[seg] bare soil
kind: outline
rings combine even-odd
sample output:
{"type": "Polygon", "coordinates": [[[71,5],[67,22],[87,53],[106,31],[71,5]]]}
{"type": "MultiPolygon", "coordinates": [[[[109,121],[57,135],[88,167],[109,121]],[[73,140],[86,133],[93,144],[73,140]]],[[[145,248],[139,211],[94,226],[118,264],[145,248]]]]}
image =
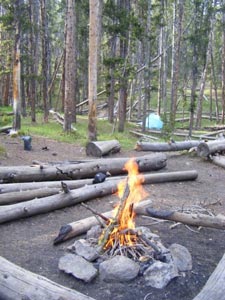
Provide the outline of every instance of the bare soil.
{"type": "MultiPolygon", "coordinates": [[[[165,289],[156,289],[145,285],[144,279],[140,277],[129,283],[106,283],[97,278],[93,283],[86,284],[58,270],[58,262],[60,257],[66,253],[66,248],[75,241],[72,239],[57,246],[53,246],[53,242],[61,226],[91,215],[84,207],[77,205],[75,206],[55,211],[50,213],[32,217],[0,225],[0,255],[26,269],[44,276],[67,287],[77,290],[98,300],[151,300],[161,300],[165,299],[174,300],[191,300],[197,295],[224,254],[224,231],[215,229],[187,227],[181,224],[170,230],[171,222],[161,222],[154,223],[151,219],[137,217],[137,224],[149,226],[151,230],[159,235],[165,246],[169,246],[173,243],[178,243],[188,248],[192,256],[193,262],[193,269],[170,282],[165,289]]],[[[190,170],[198,170],[198,177],[196,181],[157,184],[145,186],[155,208],[182,208],[193,209],[197,206],[203,207],[212,212],[225,214],[225,198],[224,193],[225,173],[223,169],[197,157],[175,152],[167,154],[167,166],[163,171],[190,170]]],[[[7,154],[0,158],[0,166],[30,165],[35,160],[43,162],[73,161],[86,158],[85,149],[75,144],[66,144],[38,137],[32,137],[32,151],[24,151],[23,142],[20,138],[12,138],[0,134],[0,144],[6,148],[7,154]]],[[[117,201],[116,196],[109,196],[92,200],[88,204],[100,212],[112,210],[112,203],[117,201]]],[[[140,156],[147,153],[132,151],[122,151],[114,156],[127,157],[140,156]]]]}

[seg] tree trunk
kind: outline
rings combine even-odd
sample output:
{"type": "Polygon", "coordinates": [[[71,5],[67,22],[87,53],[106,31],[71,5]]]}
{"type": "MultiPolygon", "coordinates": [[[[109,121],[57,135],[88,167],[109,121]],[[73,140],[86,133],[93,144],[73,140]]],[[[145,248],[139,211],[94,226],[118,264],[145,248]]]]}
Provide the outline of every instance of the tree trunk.
{"type": "MultiPolygon", "coordinates": [[[[54,182],[36,182],[28,183],[6,184],[2,184],[0,194],[0,205],[5,204],[17,203],[20,202],[48,196],[55,194],[60,194],[63,185],[69,190],[79,188],[84,186],[89,187],[86,185],[92,185],[93,179],[82,179],[84,180],[67,181],[63,181],[63,183],[58,181],[54,182]]],[[[144,178],[144,184],[160,183],[167,182],[181,181],[188,180],[195,180],[198,175],[194,169],[189,171],[181,171],[165,173],[149,174],[141,174],[138,178],[144,178]]],[[[120,181],[126,178],[124,176],[118,176],[106,178],[106,181],[120,181]]]]}
{"type": "Polygon", "coordinates": [[[212,162],[217,165],[223,168],[225,168],[225,157],[223,156],[213,156],[211,159],[212,162]]]}
{"type": "Polygon", "coordinates": [[[223,140],[217,140],[213,141],[203,142],[199,143],[198,147],[197,148],[197,152],[198,156],[206,158],[210,156],[209,155],[225,151],[225,139],[221,139],[223,140]]]}
{"type": "Polygon", "coordinates": [[[13,76],[13,112],[14,110],[13,128],[16,132],[17,131],[21,128],[21,63],[20,59],[21,38],[20,34],[21,36],[20,27],[21,29],[20,21],[20,17],[22,1],[20,0],[16,0],[15,5],[15,22],[16,32],[15,36],[14,55],[13,76]]]}
{"type": "Polygon", "coordinates": [[[140,151],[160,151],[158,152],[165,151],[177,151],[188,150],[199,145],[200,141],[197,141],[191,140],[189,141],[178,142],[162,143],[158,143],[142,142],[138,142],[136,145],[135,150],[140,151]]]}
{"type": "MultiPolygon", "coordinates": [[[[222,82],[221,100],[222,104],[222,117],[221,121],[223,125],[224,124],[225,114],[225,12],[223,9],[222,12],[222,47],[222,52],[221,56],[222,62],[222,68],[221,72],[222,72],[221,76],[222,82]]],[[[223,8],[225,5],[225,1],[223,0],[222,2],[223,8]]]]}
{"type": "MultiPolygon", "coordinates": [[[[107,159],[97,159],[94,161],[85,163],[81,163],[73,165],[49,166],[36,166],[2,167],[0,169],[0,180],[2,183],[7,182],[24,182],[37,181],[60,180],[67,180],[85,178],[93,178],[97,172],[110,172],[112,175],[123,174],[127,172],[124,169],[124,165],[130,158],[109,158],[107,159]]],[[[135,158],[135,160],[138,164],[139,170],[141,172],[149,171],[158,170],[166,166],[166,154],[158,153],[135,158]]]]}
{"type": "Polygon", "coordinates": [[[88,138],[91,142],[97,140],[97,125],[96,112],[97,90],[97,85],[98,63],[98,59],[100,35],[101,10],[101,0],[89,0],[89,11],[90,19],[89,24],[90,22],[89,29],[89,92],[88,96],[89,100],[88,126],[88,138]]]}
{"type": "Polygon", "coordinates": [[[48,279],[38,274],[33,273],[18,266],[10,262],[4,258],[0,256],[0,299],[9,300],[22,299],[39,300],[37,299],[46,300],[58,300],[62,299],[79,300],[95,300],[73,289],[70,289],[48,279]]]}
{"type": "Polygon", "coordinates": [[[193,300],[220,300],[224,299],[225,289],[225,284],[224,286],[225,278],[225,253],[216,268],[211,275],[203,288],[200,292],[193,300]]]}
{"type": "Polygon", "coordinates": [[[101,157],[107,155],[119,152],[121,148],[121,147],[118,141],[116,140],[113,140],[109,141],[105,141],[93,142],[89,142],[86,146],[86,152],[87,156],[101,157]]]}
{"type": "Polygon", "coordinates": [[[75,77],[76,71],[75,73],[76,67],[76,57],[75,34],[75,28],[76,24],[75,17],[75,11],[74,0],[67,0],[66,26],[66,35],[65,50],[66,48],[65,55],[65,85],[64,120],[64,131],[69,132],[71,131],[72,123],[75,119],[75,88],[76,90],[75,84],[76,84],[75,80],[76,76],[75,77]]]}

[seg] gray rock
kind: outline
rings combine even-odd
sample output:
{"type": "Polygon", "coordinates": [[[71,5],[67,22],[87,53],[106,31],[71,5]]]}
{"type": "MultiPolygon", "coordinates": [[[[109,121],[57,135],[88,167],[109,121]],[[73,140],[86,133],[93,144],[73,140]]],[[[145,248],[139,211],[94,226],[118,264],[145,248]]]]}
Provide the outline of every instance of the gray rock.
{"type": "Polygon", "coordinates": [[[95,240],[99,239],[100,236],[102,232],[102,229],[100,225],[96,225],[92,226],[87,232],[86,237],[88,239],[95,239],[95,240]]]}
{"type": "Polygon", "coordinates": [[[85,259],[89,261],[93,261],[97,259],[99,256],[98,252],[97,252],[96,248],[93,247],[88,241],[84,239],[80,239],[80,240],[75,241],[73,245],[68,247],[68,249],[80,256],[84,257],[85,259]]]}
{"type": "Polygon", "coordinates": [[[149,286],[160,289],[164,288],[172,279],[178,276],[178,271],[176,265],[172,263],[164,263],[160,261],[156,261],[143,273],[146,283],[146,285],[149,286]]]}
{"type": "Polygon", "coordinates": [[[187,248],[179,244],[172,244],[169,248],[170,251],[173,259],[179,271],[188,271],[192,269],[192,258],[190,253],[187,248]]]}
{"type": "Polygon", "coordinates": [[[141,233],[145,235],[148,239],[155,241],[159,241],[160,239],[158,235],[153,233],[148,227],[142,226],[138,226],[140,227],[136,227],[136,231],[139,231],[137,232],[141,231],[141,233]]]}
{"type": "Polygon", "coordinates": [[[91,263],[87,261],[83,258],[77,255],[69,253],[64,256],[60,258],[58,266],[60,270],[64,271],[66,273],[71,274],[76,278],[82,280],[86,282],[90,282],[96,277],[98,272],[97,269],[95,269],[91,263]]]}
{"type": "Polygon", "coordinates": [[[125,282],[133,280],[137,276],[139,272],[140,266],[132,260],[124,256],[120,256],[118,255],[114,257],[101,263],[99,267],[99,272],[101,279],[107,282],[125,282]]]}

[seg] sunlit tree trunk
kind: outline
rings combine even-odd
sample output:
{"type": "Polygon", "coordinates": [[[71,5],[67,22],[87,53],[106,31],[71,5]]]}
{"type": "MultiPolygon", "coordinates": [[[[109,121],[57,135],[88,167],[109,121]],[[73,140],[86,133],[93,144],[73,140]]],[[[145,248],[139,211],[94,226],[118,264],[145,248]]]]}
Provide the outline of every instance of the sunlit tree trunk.
{"type": "Polygon", "coordinates": [[[179,80],[180,56],[181,45],[182,31],[184,0],[177,0],[173,3],[174,7],[173,26],[173,36],[172,57],[172,63],[171,84],[171,98],[170,119],[170,123],[171,129],[173,132],[174,128],[175,119],[177,104],[177,96],[179,80]]]}
{"type": "Polygon", "coordinates": [[[222,101],[222,119],[221,117],[222,124],[224,124],[225,114],[225,10],[224,12],[225,5],[225,1],[223,0],[222,3],[223,7],[222,14],[222,71],[222,89],[221,93],[222,101]]]}
{"type": "Polygon", "coordinates": [[[48,37],[48,24],[47,19],[46,4],[46,0],[41,0],[41,12],[42,32],[42,74],[43,78],[42,83],[42,95],[43,99],[44,117],[44,122],[48,122],[49,110],[49,100],[48,93],[49,73],[49,64],[48,37]]]}
{"type": "Polygon", "coordinates": [[[96,112],[97,90],[97,85],[98,63],[98,56],[100,36],[100,21],[101,11],[102,5],[101,0],[90,0],[89,3],[89,48],[89,75],[88,96],[89,102],[88,125],[88,138],[90,141],[97,140],[97,121],[96,112]]]}
{"type": "Polygon", "coordinates": [[[71,131],[71,127],[72,123],[75,119],[76,112],[75,111],[75,82],[76,76],[75,76],[76,65],[75,30],[75,23],[76,25],[75,16],[75,0],[67,0],[66,26],[66,32],[65,55],[65,87],[64,120],[64,131],[71,131]]]}
{"type": "Polygon", "coordinates": [[[20,17],[21,4],[22,4],[21,0],[16,0],[15,3],[15,24],[16,32],[15,36],[14,53],[13,74],[13,110],[14,114],[13,123],[13,128],[16,132],[17,131],[21,128],[21,73],[20,48],[21,46],[20,17]]]}

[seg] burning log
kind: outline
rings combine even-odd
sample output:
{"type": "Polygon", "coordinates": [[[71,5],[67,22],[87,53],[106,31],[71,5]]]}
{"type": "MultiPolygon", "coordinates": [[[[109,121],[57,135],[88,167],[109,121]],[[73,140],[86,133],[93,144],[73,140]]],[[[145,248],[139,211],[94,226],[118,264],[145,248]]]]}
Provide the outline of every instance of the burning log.
{"type": "Polygon", "coordinates": [[[225,289],[225,284],[224,286],[225,278],[225,253],[216,268],[211,275],[203,288],[200,292],[193,300],[219,300],[224,299],[225,289]]]}
{"type": "Polygon", "coordinates": [[[191,141],[186,141],[178,142],[170,141],[166,143],[160,143],[142,142],[138,142],[135,147],[135,150],[140,151],[155,151],[153,152],[160,151],[158,152],[167,151],[175,151],[188,150],[199,145],[200,141],[190,140],[191,141]]]}
{"type": "MultiPolygon", "coordinates": [[[[7,193],[20,192],[15,195],[15,203],[18,198],[22,197],[23,191],[28,190],[33,190],[33,198],[37,197],[35,191],[38,190],[38,194],[40,189],[58,189],[57,194],[61,186],[61,181],[46,181],[42,182],[34,182],[16,183],[0,184],[0,199],[2,198],[3,194],[7,193]]],[[[169,182],[178,181],[195,180],[197,178],[198,174],[196,170],[187,170],[185,171],[163,172],[157,173],[153,173],[149,174],[147,173],[141,175],[144,176],[144,183],[148,184],[157,183],[169,182]]],[[[80,180],[68,180],[62,181],[71,189],[75,189],[81,187],[85,185],[91,185],[93,180],[94,179],[84,179],[80,180]]],[[[106,178],[106,181],[117,180],[121,180],[125,178],[125,176],[115,176],[113,177],[106,178]]],[[[1,204],[1,199],[0,202],[1,204]]]]}
{"type": "Polygon", "coordinates": [[[95,141],[89,142],[86,146],[86,152],[87,156],[102,157],[102,156],[110,154],[119,152],[121,148],[121,147],[118,141],[116,140],[112,140],[108,141],[95,141]]]}
{"type": "Polygon", "coordinates": [[[225,230],[225,219],[217,216],[211,216],[199,213],[197,214],[192,213],[190,214],[167,210],[156,210],[152,208],[146,208],[146,212],[147,212],[149,216],[156,218],[169,220],[193,226],[200,226],[213,228],[225,230]]]}
{"type": "MultiPolygon", "coordinates": [[[[98,224],[98,223],[97,219],[93,216],[74,222],[64,225],[60,228],[58,235],[54,240],[55,245],[60,243],[77,236],[81,235],[85,233],[93,226],[98,224]]],[[[142,201],[136,205],[134,205],[134,212],[138,215],[148,215],[146,211],[146,208],[153,202],[150,200],[145,200],[143,201],[142,201]]],[[[113,214],[113,211],[109,211],[102,214],[102,215],[108,219],[112,218],[113,214]]]]}
{"type": "MultiPolygon", "coordinates": [[[[113,158],[108,159],[101,159],[90,162],[77,164],[56,166],[28,166],[6,167],[0,167],[0,182],[4,183],[17,182],[43,181],[54,180],[68,180],[86,178],[93,178],[97,172],[109,172],[113,175],[123,174],[127,172],[123,169],[124,164],[130,159],[128,158],[113,158]]],[[[166,161],[167,159],[165,154],[158,153],[135,158],[135,159],[138,164],[140,172],[152,171],[161,169],[166,166],[166,161]]]]}
{"type": "Polygon", "coordinates": [[[205,158],[206,158],[213,154],[218,153],[225,151],[225,139],[217,139],[219,140],[205,142],[201,142],[198,146],[197,148],[197,152],[198,156],[205,158]]]}
{"type": "Polygon", "coordinates": [[[70,289],[56,283],[40,275],[38,275],[22,268],[10,262],[4,258],[0,256],[0,299],[8,300],[17,299],[32,299],[55,300],[65,299],[76,300],[95,300],[73,289],[70,289]]]}

